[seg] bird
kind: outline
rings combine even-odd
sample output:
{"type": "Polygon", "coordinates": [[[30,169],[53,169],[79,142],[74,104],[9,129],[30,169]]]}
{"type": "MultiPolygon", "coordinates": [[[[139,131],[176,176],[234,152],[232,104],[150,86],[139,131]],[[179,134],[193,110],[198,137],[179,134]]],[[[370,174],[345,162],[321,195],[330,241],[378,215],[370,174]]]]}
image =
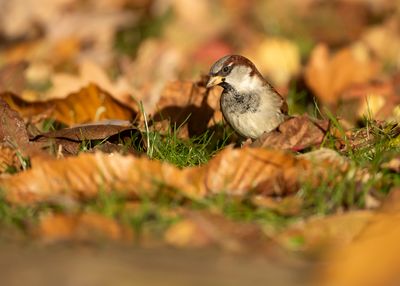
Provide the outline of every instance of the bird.
{"type": "Polygon", "coordinates": [[[247,139],[255,140],[265,133],[268,133],[277,128],[277,126],[288,118],[288,106],[285,100],[263,77],[254,64],[247,58],[241,55],[226,55],[215,62],[210,68],[209,77],[206,87],[210,88],[217,85],[221,86],[223,89],[220,99],[220,104],[223,115],[228,124],[241,136],[247,139]]]}

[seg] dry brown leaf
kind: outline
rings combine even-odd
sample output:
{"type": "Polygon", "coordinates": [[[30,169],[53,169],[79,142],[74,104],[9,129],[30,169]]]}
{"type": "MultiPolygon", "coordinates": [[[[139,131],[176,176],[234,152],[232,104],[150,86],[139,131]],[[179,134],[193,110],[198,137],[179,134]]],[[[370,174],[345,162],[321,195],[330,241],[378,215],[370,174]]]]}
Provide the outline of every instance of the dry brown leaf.
{"type": "Polygon", "coordinates": [[[340,50],[331,56],[327,45],[319,44],[313,49],[310,60],[305,69],[305,79],[307,83],[319,99],[325,104],[333,106],[337,104],[342,92],[347,88],[354,84],[364,83],[374,78],[380,69],[380,64],[371,58],[366,47],[361,44],[356,44],[350,47],[340,50]]]}
{"type": "Polygon", "coordinates": [[[96,196],[100,190],[109,191],[113,190],[128,194],[132,196],[143,194],[151,195],[156,189],[155,185],[162,182],[166,182],[176,177],[179,173],[178,169],[166,164],[144,158],[136,158],[132,156],[128,156],[124,157],[118,154],[108,155],[100,153],[93,154],[82,154],[77,157],[68,157],[64,159],[44,161],[25,172],[12,177],[16,180],[12,181],[5,178],[1,183],[7,191],[8,200],[15,203],[29,204],[34,202],[45,201],[57,196],[64,195],[76,198],[88,198],[96,196]]]}
{"type": "Polygon", "coordinates": [[[274,86],[281,87],[287,86],[290,80],[300,72],[300,53],[297,45],[289,40],[282,38],[267,38],[257,45],[257,49],[254,53],[254,63],[256,63],[257,67],[262,74],[267,76],[272,82],[274,86]]]}
{"type": "Polygon", "coordinates": [[[185,137],[196,135],[204,133],[209,126],[213,125],[217,122],[222,120],[222,114],[219,107],[219,89],[214,89],[210,90],[206,89],[203,82],[196,83],[188,82],[170,82],[165,88],[157,105],[157,111],[152,118],[156,122],[164,120],[168,120],[171,127],[180,126],[180,136],[185,137]]]}
{"type": "MultiPolygon", "coordinates": [[[[374,214],[370,211],[353,211],[347,213],[334,215],[325,217],[317,217],[311,218],[306,221],[298,223],[285,230],[277,236],[277,240],[285,247],[296,250],[300,250],[312,253],[316,253],[329,247],[336,247],[348,244],[358,235],[374,214]]],[[[338,285],[343,285],[339,283],[338,285]]]]}
{"type": "Polygon", "coordinates": [[[135,112],[117,102],[108,94],[95,85],[91,84],[76,93],[71,94],[64,99],[58,99],[42,102],[27,102],[9,93],[4,93],[0,96],[9,103],[12,108],[16,110],[24,117],[30,118],[45,113],[50,117],[68,125],[91,122],[101,120],[109,119],[132,120],[135,116],[135,112]]]}
{"type": "Polygon", "coordinates": [[[6,92],[0,94],[1,99],[7,102],[7,103],[11,108],[19,113],[21,117],[26,118],[30,120],[35,120],[36,117],[46,118],[50,116],[51,110],[43,103],[30,103],[22,99],[17,95],[10,93],[6,92]]]}
{"type": "Polygon", "coordinates": [[[371,217],[368,223],[357,238],[350,244],[338,249],[336,248],[331,252],[330,263],[326,264],[320,276],[320,280],[318,285],[328,286],[332,285],[353,286],[394,285],[398,285],[400,278],[398,267],[400,260],[398,253],[400,252],[400,230],[399,226],[400,220],[400,192],[394,189],[381,210],[371,217]]]}
{"type": "Polygon", "coordinates": [[[28,133],[24,122],[20,115],[7,104],[6,101],[1,98],[0,99],[0,144],[6,147],[10,147],[15,149],[15,153],[21,157],[19,161],[19,165],[24,163],[22,157],[30,156],[32,161],[34,157],[38,158],[41,157],[49,157],[45,154],[44,154],[40,148],[40,145],[34,142],[29,141],[28,133]]]}
{"type": "Polygon", "coordinates": [[[64,195],[76,198],[82,197],[86,198],[96,196],[100,190],[109,191],[117,191],[127,195],[135,197],[143,195],[152,196],[160,187],[178,189],[183,194],[190,197],[202,197],[223,192],[234,195],[243,195],[251,191],[261,195],[283,195],[297,191],[300,179],[306,177],[306,173],[312,170],[308,161],[296,158],[293,154],[273,150],[250,148],[236,149],[226,148],[207,164],[199,167],[188,168],[181,170],[169,164],[144,158],[137,158],[133,156],[107,155],[101,153],[89,154],[82,154],[77,157],[73,157],[57,160],[44,161],[25,172],[0,180],[0,187],[5,190],[5,195],[8,201],[15,203],[26,204],[48,200],[55,196],[64,195]]]}
{"type": "Polygon", "coordinates": [[[232,221],[221,215],[214,214],[203,212],[190,212],[185,215],[186,218],[170,227],[165,234],[165,240],[170,244],[179,247],[201,247],[215,245],[220,247],[225,250],[236,252],[255,251],[258,253],[266,252],[272,244],[263,232],[261,228],[255,224],[249,223],[241,223],[232,221]]]}
{"type": "Polygon", "coordinates": [[[349,161],[347,157],[341,155],[336,151],[332,149],[326,148],[319,148],[319,149],[309,152],[302,154],[297,155],[298,159],[299,158],[305,159],[317,164],[319,163],[323,163],[328,164],[332,167],[334,166],[337,168],[342,168],[343,170],[347,168],[349,161]]]}
{"type": "Polygon", "coordinates": [[[4,66],[0,69],[0,92],[10,92],[18,94],[24,90],[26,81],[24,73],[28,66],[27,62],[23,61],[21,62],[11,63],[4,66]]]}
{"type": "MultiPolygon", "coordinates": [[[[353,130],[346,131],[346,143],[342,135],[338,136],[340,140],[338,140],[338,147],[343,150],[347,150],[350,148],[353,150],[361,149],[371,145],[372,144],[376,144],[380,139],[379,135],[374,134],[369,126],[366,127],[353,130]]],[[[400,127],[397,123],[393,124],[394,123],[388,123],[384,121],[374,121],[372,124],[376,130],[384,130],[387,135],[390,135],[391,138],[397,138],[400,134],[400,127]]]]}
{"type": "Polygon", "coordinates": [[[400,36],[399,21],[397,16],[393,16],[380,25],[372,27],[366,30],[362,36],[362,40],[381,60],[387,64],[393,65],[398,68],[400,65],[400,56],[398,51],[400,50],[400,36]]]}
{"type": "Polygon", "coordinates": [[[35,234],[45,241],[52,242],[62,240],[94,240],[103,238],[114,240],[131,240],[133,236],[131,229],[123,227],[114,220],[94,213],[83,213],[75,215],[56,214],[52,214],[45,216],[40,219],[39,226],[34,230],[35,234]]]}
{"type": "Polygon", "coordinates": [[[295,151],[299,151],[309,147],[316,146],[322,143],[325,136],[329,129],[329,122],[326,120],[313,120],[306,115],[297,117],[293,117],[287,120],[278,126],[277,130],[264,134],[250,145],[253,147],[266,147],[280,149],[290,149],[295,151]]]}
{"type": "Polygon", "coordinates": [[[52,117],[68,125],[83,123],[101,120],[109,119],[132,120],[135,115],[133,111],[117,102],[107,93],[102,90],[95,85],[91,84],[76,93],[71,94],[66,98],[53,100],[48,102],[49,106],[54,106],[54,110],[52,117]]]}
{"type": "Polygon", "coordinates": [[[223,151],[206,165],[205,181],[207,188],[211,193],[215,193],[223,191],[233,195],[243,195],[251,191],[258,194],[267,195],[285,195],[297,191],[299,184],[299,179],[310,167],[307,161],[297,158],[291,154],[280,151],[255,148],[231,149],[228,148],[223,151]]]}
{"type": "Polygon", "coordinates": [[[354,122],[360,118],[366,117],[377,120],[390,120],[395,119],[396,114],[400,101],[397,95],[396,76],[385,80],[375,81],[364,84],[358,84],[346,89],[342,94],[343,103],[337,113],[338,116],[351,122],[354,122]]]}
{"type": "Polygon", "coordinates": [[[119,152],[124,150],[127,151],[130,149],[110,142],[111,141],[115,141],[124,140],[125,136],[131,138],[132,134],[138,132],[129,121],[115,120],[104,120],[106,121],[95,122],[86,124],[76,125],[72,127],[48,132],[35,137],[30,141],[39,142],[46,145],[52,150],[57,150],[57,156],[64,155],[77,155],[82,149],[82,144],[91,140],[102,140],[102,143],[94,147],[95,150],[99,150],[106,153],[119,152]],[[114,137],[118,134],[118,138],[114,137]]]}
{"type": "Polygon", "coordinates": [[[41,134],[36,138],[34,140],[41,138],[59,138],[72,140],[76,141],[91,140],[100,140],[109,137],[127,130],[136,130],[129,121],[117,120],[104,120],[85,124],[75,125],[69,128],[66,128],[41,134]]]}
{"type": "Polygon", "coordinates": [[[211,244],[211,238],[195,223],[189,219],[185,219],[175,224],[167,230],[165,234],[165,238],[166,242],[174,246],[179,247],[202,247],[207,246],[211,244]]]}
{"type": "Polygon", "coordinates": [[[3,173],[12,167],[17,168],[15,169],[20,170],[22,166],[21,167],[21,162],[22,161],[18,160],[17,154],[15,149],[8,146],[3,145],[5,144],[0,144],[0,174],[3,173]]]}
{"type": "MultiPolygon", "coordinates": [[[[180,67],[183,57],[183,53],[174,45],[164,39],[150,38],[141,43],[134,61],[130,58],[122,58],[121,63],[122,73],[131,85],[134,92],[130,98],[121,98],[122,103],[132,101],[132,97],[138,102],[142,102],[144,108],[147,113],[153,113],[156,105],[165,86],[168,82],[177,80],[177,73],[180,69],[180,67]]],[[[184,42],[187,44],[187,37],[184,42]]]]}
{"type": "MultiPolygon", "coordinates": [[[[0,144],[4,147],[9,147],[13,148],[16,155],[19,163],[13,166],[21,166],[24,168],[28,167],[26,160],[28,156],[31,162],[43,159],[45,160],[49,159],[49,155],[42,151],[41,145],[35,142],[30,142],[27,130],[24,122],[20,115],[14,110],[10,107],[4,99],[0,97],[0,144]]],[[[6,164],[8,161],[6,158],[6,164]]]]}
{"type": "Polygon", "coordinates": [[[137,112],[139,109],[138,104],[133,100],[132,95],[135,93],[133,88],[124,77],[120,77],[117,81],[112,82],[104,70],[96,63],[89,61],[84,61],[79,64],[79,74],[77,76],[65,73],[60,73],[51,75],[52,88],[45,93],[45,95],[41,95],[42,100],[60,99],[65,97],[72,93],[76,93],[81,89],[91,84],[94,84],[104,90],[115,99],[128,106],[137,112]]]}
{"type": "Polygon", "coordinates": [[[0,142],[4,144],[5,143],[12,147],[19,149],[22,151],[28,147],[29,143],[29,139],[24,121],[16,111],[10,108],[10,107],[1,97],[0,100],[0,142]]]}

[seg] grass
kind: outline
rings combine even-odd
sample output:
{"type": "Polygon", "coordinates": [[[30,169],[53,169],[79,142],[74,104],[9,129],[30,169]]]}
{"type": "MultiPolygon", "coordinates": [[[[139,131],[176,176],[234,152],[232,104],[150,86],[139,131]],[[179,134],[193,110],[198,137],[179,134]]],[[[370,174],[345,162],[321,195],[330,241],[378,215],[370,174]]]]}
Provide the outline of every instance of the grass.
{"type": "MultiPolygon", "coordinates": [[[[400,143],[396,127],[390,124],[383,126],[368,120],[364,121],[365,128],[356,130],[361,134],[367,132],[371,139],[365,144],[357,148],[352,148],[353,138],[349,138],[334,116],[330,116],[332,125],[337,128],[345,146],[338,150],[335,144],[338,139],[328,135],[322,147],[334,148],[351,163],[346,173],[332,168],[318,184],[312,183],[304,183],[297,194],[303,201],[303,207],[297,215],[282,215],[270,209],[254,205],[248,197],[240,198],[224,194],[217,195],[199,200],[190,200],[177,196],[171,196],[162,191],[156,197],[148,198],[144,197],[137,201],[131,201],[115,193],[105,193],[100,191],[99,196],[92,200],[80,203],[77,212],[94,212],[117,220],[122,224],[132,228],[138,241],[150,233],[161,236],[167,228],[182,218],[180,210],[183,208],[195,211],[199,210],[217,213],[235,221],[251,222],[273,231],[283,229],[295,221],[317,214],[325,215],[339,211],[366,208],[367,195],[384,196],[392,188],[400,185],[400,175],[382,169],[381,164],[399,154],[400,143]],[[363,177],[367,173],[371,175],[363,177]]],[[[153,130],[149,131],[144,134],[132,133],[129,138],[118,138],[118,143],[143,153],[147,153],[152,159],[168,162],[182,168],[206,164],[218,151],[229,143],[231,133],[226,132],[219,136],[215,133],[207,132],[194,138],[184,139],[179,136],[180,128],[171,128],[163,133],[153,130]]],[[[51,211],[64,212],[61,206],[44,204],[37,206],[21,207],[9,205],[4,199],[0,197],[0,222],[4,225],[10,225],[25,231],[27,225],[35,224],[41,214],[51,211]]],[[[101,144],[105,141],[82,142],[82,152],[88,151],[97,144],[101,144]]],[[[53,125],[49,123],[45,129],[54,129],[53,125]]]]}
{"type": "Polygon", "coordinates": [[[207,210],[224,216],[232,220],[237,221],[250,222],[259,224],[262,226],[267,226],[271,229],[277,230],[285,227],[295,220],[292,217],[280,215],[269,209],[256,206],[251,202],[249,198],[245,198],[233,197],[228,194],[221,193],[214,196],[197,201],[192,202],[190,206],[192,209],[199,210],[207,210]]]}
{"type": "Polygon", "coordinates": [[[327,176],[316,186],[312,184],[304,184],[298,194],[304,199],[304,203],[305,208],[309,214],[328,214],[340,210],[346,210],[367,207],[366,202],[367,196],[373,194],[379,198],[381,198],[390,191],[391,188],[400,186],[400,175],[383,169],[381,167],[383,163],[388,161],[400,153],[400,144],[398,144],[399,132],[396,124],[387,123],[383,126],[370,119],[366,118],[364,122],[364,127],[353,130],[353,134],[360,133],[353,138],[349,138],[339,122],[331,113],[325,112],[331,121],[332,126],[337,129],[345,146],[338,150],[335,145],[338,139],[329,134],[323,146],[335,149],[343,156],[348,159],[349,167],[347,171],[343,172],[333,169],[328,171],[327,176]],[[358,145],[360,146],[354,146],[354,140],[365,140],[358,145]]]}
{"type": "Polygon", "coordinates": [[[8,204],[5,199],[4,193],[0,191],[0,225],[7,229],[11,227],[23,233],[26,232],[28,224],[32,223],[37,221],[38,215],[40,212],[40,208],[33,206],[16,206],[8,204]]]}
{"type": "Polygon", "coordinates": [[[187,167],[199,165],[207,163],[215,154],[227,144],[229,136],[220,139],[214,140],[215,134],[208,132],[196,137],[188,139],[183,139],[178,137],[178,131],[176,130],[169,130],[166,135],[163,135],[158,132],[152,132],[149,134],[151,147],[153,151],[151,153],[150,158],[168,162],[179,167],[187,167]]]}

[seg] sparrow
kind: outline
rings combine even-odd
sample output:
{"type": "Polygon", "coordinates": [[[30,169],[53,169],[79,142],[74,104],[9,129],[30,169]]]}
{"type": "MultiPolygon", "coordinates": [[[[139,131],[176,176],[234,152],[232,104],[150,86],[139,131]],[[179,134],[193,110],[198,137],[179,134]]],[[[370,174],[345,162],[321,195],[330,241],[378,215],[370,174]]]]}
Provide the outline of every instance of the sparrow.
{"type": "Polygon", "coordinates": [[[252,62],[244,56],[238,55],[227,55],[215,62],[212,66],[209,74],[210,78],[206,86],[208,88],[218,85],[222,87],[223,91],[220,98],[220,104],[223,115],[225,119],[236,132],[243,137],[254,140],[260,137],[263,133],[267,133],[273,130],[288,117],[288,107],[286,102],[283,98],[263,77],[252,62]]]}

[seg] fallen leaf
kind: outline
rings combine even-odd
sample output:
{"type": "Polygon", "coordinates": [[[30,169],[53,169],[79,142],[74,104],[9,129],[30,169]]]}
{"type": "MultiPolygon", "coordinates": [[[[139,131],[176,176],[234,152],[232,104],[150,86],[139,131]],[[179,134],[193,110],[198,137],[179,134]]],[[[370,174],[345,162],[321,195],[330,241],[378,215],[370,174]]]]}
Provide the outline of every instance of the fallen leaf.
{"type": "Polygon", "coordinates": [[[346,169],[350,160],[346,157],[341,155],[336,151],[332,149],[326,148],[318,148],[320,149],[313,150],[313,151],[302,154],[297,155],[297,158],[300,158],[308,160],[317,164],[323,162],[330,165],[335,167],[338,168],[346,169]]]}
{"type": "Polygon", "coordinates": [[[31,162],[39,158],[48,156],[42,152],[40,145],[34,142],[30,142],[27,130],[24,122],[20,115],[15,110],[11,109],[9,105],[0,96],[0,144],[5,147],[9,147],[13,148],[16,155],[19,156],[19,165],[21,164],[23,168],[29,167],[26,164],[25,159],[29,156],[31,162]]]}
{"type": "Polygon", "coordinates": [[[203,232],[201,228],[192,221],[188,219],[186,219],[175,224],[166,231],[165,238],[166,242],[174,246],[179,247],[203,247],[211,244],[211,239],[207,235],[207,234],[203,232]]]}
{"type": "Polygon", "coordinates": [[[32,140],[37,140],[41,138],[59,138],[72,140],[76,141],[91,140],[100,140],[127,130],[134,130],[134,128],[129,121],[115,120],[106,120],[102,121],[94,122],[83,124],[75,125],[71,127],[45,133],[41,134],[32,140]]]}
{"type": "Polygon", "coordinates": [[[29,144],[29,139],[24,121],[16,111],[10,108],[10,106],[4,100],[0,98],[0,139],[1,143],[6,143],[10,146],[19,149],[23,152],[25,151],[29,144]]]}
{"type": "Polygon", "coordinates": [[[348,130],[345,134],[345,139],[342,138],[342,136],[338,137],[339,139],[337,143],[341,144],[340,149],[346,151],[350,149],[355,150],[359,150],[365,148],[374,144],[378,143],[380,139],[380,135],[382,135],[382,130],[386,136],[390,136],[394,141],[400,133],[400,128],[399,124],[395,123],[388,123],[384,121],[374,121],[370,123],[372,127],[373,125],[373,129],[369,126],[362,128],[358,128],[354,130],[348,130]],[[374,134],[377,132],[378,130],[378,134],[374,134]]]}
{"type": "Polygon", "coordinates": [[[57,120],[67,125],[71,125],[109,119],[132,120],[136,117],[135,112],[128,108],[117,102],[108,94],[95,85],[91,84],[76,93],[71,94],[67,97],[63,99],[58,99],[42,102],[27,102],[9,93],[4,93],[0,96],[9,103],[12,108],[16,110],[24,117],[28,118],[40,115],[44,113],[49,117],[57,120]]]}
{"type": "Polygon", "coordinates": [[[362,36],[362,40],[385,64],[392,65],[397,68],[400,66],[400,57],[398,52],[400,49],[400,37],[399,22],[397,17],[389,17],[383,24],[371,27],[364,32],[362,36]]]}
{"type": "Polygon", "coordinates": [[[18,170],[22,169],[21,162],[18,158],[17,154],[15,149],[8,146],[3,145],[5,144],[0,144],[0,174],[10,170],[10,168],[14,168],[18,170]]]}
{"type": "Polygon", "coordinates": [[[114,136],[118,135],[118,140],[124,140],[125,135],[131,139],[133,133],[137,133],[138,131],[129,121],[115,120],[106,120],[104,121],[96,122],[78,125],[76,125],[70,128],[66,128],[41,134],[31,139],[31,141],[38,142],[45,144],[52,150],[56,150],[63,155],[75,155],[82,151],[83,143],[90,143],[91,140],[102,140],[101,144],[95,146],[94,149],[107,153],[117,152],[128,149],[108,141],[118,141],[116,140],[112,140],[114,136]]]}
{"type": "Polygon", "coordinates": [[[76,93],[70,95],[64,99],[58,99],[47,102],[54,107],[53,117],[63,123],[70,125],[108,119],[132,120],[136,114],[132,110],[115,101],[110,95],[99,88],[95,85],[91,84],[76,93]]]}
{"type": "Polygon", "coordinates": [[[157,105],[157,112],[154,112],[152,119],[156,122],[167,120],[171,128],[180,127],[179,131],[180,136],[185,137],[189,137],[201,134],[205,132],[209,126],[214,124],[222,120],[222,114],[219,107],[219,98],[218,89],[207,90],[203,82],[196,83],[188,82],[172,82],[166,86],[157,105]]]}
{"type": "Polygon", "coordinates": [[[109,154],[113,153],[126,154],[132,154],[138,156],[141,154],[135,149],[131,147],[127,147],[121,144],[112,143],[107,141],[102,143],[95,146],[88,152],[95,152],[98,150],[104,153],[109,153],[109,154]]]}
{"type": "Polygon", "coordinates": [[[27,62],[21,61],[22,62],[11,63],[4,66],[0,69],[0,92],[10,92],[18,94],[24,90],[26,82],[25,76],[24,72],[28,66],[27,62]]]}
{"type": "Polygon", "coordinates": [[[308,171],[314,171],[309,162],[305,160],[297,158],[291,154],[274,150],[250,148],[236,149],[227,148],[221,152],[207,164],[199,167],[186,168],[181,170],[169,164],[149,159],[145,157],[137,158],[135,156],[107,155],[101,153],[87,154],[81,154],[77,157],[68,157],[63,159],[43,161],[35,165],[28,171],[0,180],[0,187],[4,190],[6,199],[13,203],[26,204],[43,201],[47,201],[56,196],[63,195],[75,198],[88,198],[96,196],[100,189],[107,192],[116,191],[131,197],[152,196],[160,189],[165,190],[173,190],[169,193],[174,196],[179,194],[194,198],[198,198],[223,192],[233,195],[243,195],[253,192],[260,195],[283,195],[297,191],[300,181],[308,171]]]}
{"type": "Polygon", "coordinates": [[[316,146],[322,143],[325,136],[329,129],[329,122],[326,120],[314,120],[306,115],[297,117],[293,117],[280,124],[277,129],[263,135],[251,144],[252,147],[267,147],[279,149],[290,149],[295,151],[299,151],[314,146],[316,146]]]}
{"type": "Polygon", "coordinates": [[[132,87],[125,78],[121,77],[116,81],[112,82],[104,70],[96,63],[89,61],[83,61],[79,66],[79,74],[77,76],[65,73],[57,73],[52,75],[50,79],[52,86],[41,98],[47,100],[64,98],[69,94],[74,93],[91,84],[94,84],[105,91],[115,99],[128,106],[134,110],[139,112],[138,104],[132,98],[134,91],[132,87]]]}
{"type": "Polygon", "coordinates": [[[241,223],[230,220],[221,215],[207,213],[205,212],[188,212],[185,216],[186,218],[175,224],[168,229],[165,234],[165,239],[169,244],[178,247],[194,248],[192,247],[218,246],[225,250],[233,252],[240,252],[251,251],[259,253],[267,251],[272,245],[271,242],[263,232],[261,228],[255,224],[249,223],[241,223]],[[247,243],[251,240],[251,244],[247,243]]]}
{"type": "Polygon", "coordinates": [[[327,46],[319,43],[314,49],[305,70],[305,80],[307,84],[323,103],[334,107],[338,102],[342,92],[347,88],[354,84],[358,84],[367,82],[376,76],[380,69],[380,64],[375,60],[371,58],[366,47],[362,44],[358,44],[342,49],[331,55],[327,46]]]}
{"type": "Polygon", "coordinates": [[[396,117],[395,110],[399,106],[400,101],[397,95],[395,82],[396,78],[394,77],[389,79],[371,82],[364,84],[358,84],[346,89],[342,94],[343,103],[337,113],[338,116],[352,122],[354,122],[360,118],[366,117],[370,119],[391,121],[395,115],[396,117]]]}
{"type": "MultiPolygon", "coordinates": [[[[121,98],[122,103],[131,101],[142,102],[144,110],[150,114],[154,113],[156,105],[159,100],[163,90],[169,81],[177,81],[177,71],[179,71],[183,56],[182,51],[164,39],[150,38],[141,43],[134,61],[129,57],[121,59],[121,69],[126,79],[132,87],[133,92],[129,98],[121,98]]],[[[184,42],[187,44],[187,37],[184,42]]]]}
{"type": "Polygon", "coordinates": [[[393,190],[382,207],[383,208],[370,218],[368,223],[352,243],[341,248],[334,248],[330,253],[328,263],[325,263],[318,276],[319,280],[318,285],[341,285],[345,286],[392,285],[397,285],[400,280],[398,269],[400,261],[398,254],[400,251],[400,247],[398,242],[400,238],[400,229],[398,226],[400,222],[399,209],[400,211],[400,198],[398,190],[393,190]]]}
{"type": "Polygon", "coordinates": [[[133,239],[132,229],[123,227],[114,220],[94,213],[83,213],[81,214],[72,215],[60,214],[53,214],[47,215],[41,218],[38,227],[34,231],[37,236],[44,241],[51,242],[63,240],[78,240],[91,241],[104,238],[114,240],[118,240],[127,241],[133,239]]]}
{"type": "Polygon", "coordinates": [[[31,103],[26,101],[22,99],[18,96],[12,93],[6,92],[0,94],[1,99],[5,101],[13,110],[17,111],[20,116],[27,119],[32,120],[36,120],[34,118],[39,116],[46,118],[50,115],[50,109],[43,103],[31,103]]]}
{"type": "Polygon", "coordinates": [[[206,165],[205,183],[209,191],[213,194],[223,191],[232,195],[243,195],[251,191],[256,194],[267,195],[285,195],[297,191],[299,184],[299,178],[306,172],[309,166],[307,161],[299,159],[292,155],[286,152],[256,148],[242,148],[241,150],[228,148],[223,151],[206,165]]]}
{"type": "Polygon", "coordinates": [[[49,159],[49,155],[42,151],[41,145],[35,142],[30,142],[26,126],[20,115],[8,105],[4,99],[0,97],[0,145],[14,149],[15,154],[18,158],[19,164],[24,169],[29,168],[29,163],[36,162],[43,159],[49,159]]]}
{"type": "MultiPolygon", "coordinates": [[[[349,244],[353,240],[359,235],[363,228],[369,221],[374,214],[370,211],[353,211],[346,213],[333,215],[325,217],[313,217],[305,221],[302,221],[292,226],[285,230],[276,237],[277,241],[283,246],[289,249],[311,253],[317,253],[330,247],[336,247],[349,244]]],[[[341,284],[332,284],[335,285],[343,285],[341,284]]]]}
{"type": "Polygon", "coordinates": [[[283,87],[288,85],[290,80],[300,72],[300,53],[297,45],[289,40],[282,38],[267,38],[258,44],[257,50],[254,53],[254,62],[261,73],[266,76],[271,80],[274,86],[283,87]]]}

